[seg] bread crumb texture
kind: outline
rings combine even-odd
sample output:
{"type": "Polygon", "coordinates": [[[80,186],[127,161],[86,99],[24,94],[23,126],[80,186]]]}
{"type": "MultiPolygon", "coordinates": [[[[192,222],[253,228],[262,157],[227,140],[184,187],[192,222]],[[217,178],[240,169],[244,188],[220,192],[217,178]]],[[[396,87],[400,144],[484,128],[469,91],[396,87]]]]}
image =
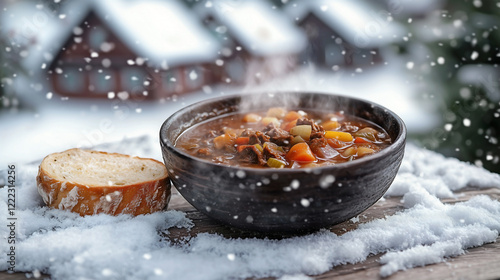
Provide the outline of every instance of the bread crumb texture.
{"type": "Polygon", "coordinates": [[[163,164],[151,159],[144,159],[121,154],[113,154],[96,151],[90,151],[79,149],[73,149],[63,152],[49,155],[44,161],[44,170],[51,176],[61,181],[74,182],[90,186],[120,186],[158,179],[166,176],[166,170],[163,164]]]}
{"type": "Polygon", "coordinates": [[[76,212],[85,215],[104,213],[115,215],[123,213],[135,215],[155,212],[165,208],[171,196],[171,187],[166,168],[162,163],[153,159],[139,158],[121,154],[75,149],[49,155],[42,161],[37,178],[37,184],[38,190],[44,201],[50,207],[76,212]]]}

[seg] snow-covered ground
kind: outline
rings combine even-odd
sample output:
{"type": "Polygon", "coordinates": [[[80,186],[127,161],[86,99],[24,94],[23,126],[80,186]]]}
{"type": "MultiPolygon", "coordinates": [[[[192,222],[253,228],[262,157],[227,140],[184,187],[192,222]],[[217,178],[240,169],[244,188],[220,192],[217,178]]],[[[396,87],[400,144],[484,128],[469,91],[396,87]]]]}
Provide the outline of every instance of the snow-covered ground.
{"type": "MultiPolygon", "coordinates": [[[[453,193],[471,185],[478,189],[494,187],[500,188],[500,176],[469,164],[409,145],[397,176],[386,196],[401,195],[404,209],[392,215],[359,225],[356,229],[339,236],[325,229],[312,234],[279,240],[261,239],[229,239],[216,234],[203,233],[184,241],[172,242],[162,237],[159,232],[168,233],[168,229],[174,227],[190,228],[194,224],[182,212],[171,210],[133,217],[125,215],[111,216],[104,214],[84,217],[65,211],[47,208],[38,193],[34,179],[38,168],[38,163],[17,165],[16,250],[16,269],[33,277],[48,272],[53,279],[240,279],[264,277],[276,277],[282,279],[313,279],[306,275],[321,274],[340,264],[362,262],[370,255],[381,254],[380,276],[388,276],[398,271],[445,261],[447,258],[467,253],[465,249],[496,241],[500,230],[500,202],[485,196],[476,196],[467,201],[454,204],[444,204],[437,198],[454,197],[453,193]]],[[[140,137],[99,147],[107,151],[155,156],[155,151],[149,148],[157,142],[149,137],[140,137]]],[[[7,221],[7,187],[0,190],[0,220],[7,221]]],[[[8,268],[7,254],[0,254],[0,271],[8,268]]],[[[2,226],[0,230],[1,239],[6,240],[10,233],[8,227],[2,226]]],[[[1,251],[6,252],[7,242],[0,242],[1,251]]],[[[357,218],[350,221],[357,223],[357,218]]]]}
{"type": "MultiPolygon", "coordinates": [[[[363,69],[350,69],[337,71],[319,70],[311,68],[304,68],[288,75],[259,85],[240,87],[222,85],[162,102],[121,100],[117,97],[109,100],[78,99],[74,98],[64,99],[54,93],[45,85],[32,86],[33,82],[19,79],[18,89],[21,93],[21,99],[34,109],[16,112],[0,112],[0,130],[2,134],[1,146],[0,169],[9,163],[39,160],[49,153],[60,151],[75,147],[89,147],[106,142],[118,141],[124,138],[147,135],[157,138],[161,124],[172,113],[189,104],[208,98],[235,93],[250,93],[260,91],[283,91],[290,90],[335,93],[366,99],[376,102],[396,112],[405,122],[410,133],[427,131],[436,126],[439,116],[433,103],[418,98],[417,88],[401,66],[405,63],[394,63],[363,69]]],[[[159,155],[159,144],[154,147],[159,155]]]]}

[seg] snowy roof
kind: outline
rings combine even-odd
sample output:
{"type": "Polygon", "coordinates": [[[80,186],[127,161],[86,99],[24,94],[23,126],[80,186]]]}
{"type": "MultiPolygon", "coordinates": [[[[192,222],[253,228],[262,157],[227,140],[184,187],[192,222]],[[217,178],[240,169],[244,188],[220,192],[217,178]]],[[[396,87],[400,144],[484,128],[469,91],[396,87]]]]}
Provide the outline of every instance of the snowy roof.
{"type": "MultiPolygon", "coordinates": [[[[73,1],[68,3],[60,15],[53,15],[50,11],[45,11],[47,20],[37,33],[37,43],[26,62],[27,68],[38,67],[44,63],[49,63],[60,49],[75,27],[92,11],[111,28],[116,35],[133,51],[139,56],[148,59],[151,64],[156,65],[166,64],[171,65],[184,63],[215,60],[220,45],[192,16],[186,8],[176,1],[148,0],[124,0],[102,1],[95,0],[91,1],[73,1]]],[[[34,15],[23,15],[18,19],[30,18],[34,15]]]]}
{"type": "Polygon", "coordinates": [[[308,1],[296,1],[289,4],[284,9],[298,22],[302,21],[308,14],[313,14],[338,33],[343,39],[356,46],[362,48],[366,48],[379,46],[400,40],[404,33],[404,28],[399,24],[393,21],[383,9],[378,10],[362,0],[312,0],[308,1]]]}
{"type": "Polygon", "coordinates": [[[297,53],[303,50],[307,43],[305,35],[294,25],[292,21],[280,12],[273,10],[272,4],[259,0],[244,0],[240,1],[224,0],[211,0],[197,6],[196,8],[201,16],[212,15],[219,23],[224,25],[230,33],[246,50],[255,55],[264,56],[279,54],[293,53],[297,53]]]}
{"type": "Polygon", "coordinates": [[[138,55],[146,57],[155,62],[161,63],[164,59],[170,64],[215,60],[217,52],[220,48],[219,44],[193,17],[186,8],[182,7],[178,1],[152,0],[117,0],[113,1],[94,1],[98,13],[106,18],[112,28],[127,45],[136,51],[138,55]]]}

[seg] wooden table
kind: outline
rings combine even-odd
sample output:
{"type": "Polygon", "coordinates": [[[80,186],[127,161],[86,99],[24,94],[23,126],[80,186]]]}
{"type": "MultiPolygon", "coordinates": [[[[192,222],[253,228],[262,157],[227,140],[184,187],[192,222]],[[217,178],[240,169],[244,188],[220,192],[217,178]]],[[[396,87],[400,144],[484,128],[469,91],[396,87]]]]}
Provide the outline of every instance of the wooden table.
{"type": "MultiPolygon", "coordinates": [[[[486,244],[480,247],[469,249],[466,254],[449,259],[445,262],[398,272],[384,279],[390,280],[427,279],[500,279],[500,236],[495,243],[486,244]]],[[[217,233],[229,238],[243,238],[248,237],[265,238],[282,238],[282,236],[269,236],[259,233],[243,231],[223,225],[209,218],[195,209],[182,198],[175,190],[168,208],[186,212],[187,217],[193,221],[194,227],[189,230],[185,228],[171,228],[165,236],[174,242],[180,238],[195,236],[199,233],[217,233]]],[[[312,276],[316,279],[381,279],[379,272],[381,266],[379,262],[380,255],[369,256],[363,263],[338,266],[323,274],[312,276]]],[[[339,235],[354,229],[360,224],[375,219],[391,215],[403,209],[400,197],[393,197],[378,202],[359,216],[359,223],[348,221],[330,228],[333,232],[339,235]]],[[[489,195],[493,199],[500,200],[500,189],[493,189],[476,190],[470,189],[462,192],[458,199],[445,199],[444,202],[451,203],[468,200],[472,196],[483,194],[489,195]]],[[[7,279],[11,280],[26,279],[25,273],[9,274],[5,272],[0,272],[0,279],[7,279]]],[[[43,274],[42,278],[48,276],[43,274]]]]}

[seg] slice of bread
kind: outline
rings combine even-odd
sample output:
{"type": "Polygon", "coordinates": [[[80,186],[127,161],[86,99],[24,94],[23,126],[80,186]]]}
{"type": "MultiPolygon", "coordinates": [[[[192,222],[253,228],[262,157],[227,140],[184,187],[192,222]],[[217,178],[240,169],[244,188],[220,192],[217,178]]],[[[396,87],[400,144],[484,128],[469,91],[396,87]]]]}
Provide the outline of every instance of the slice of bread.
{"type": "Polygon", "coordinates": [[[103,213],[112,215],[125,214],[137,215],[155,212],[164,209],[168,203],[171,195],[171,186],[165,165],[157,160],[129,156],[121,154],[79,149],[74,148],[63,152],[51,154],[44,158],[40,165],[38,174],[36,179],[38,190],[44,201],[49,207],[72,211],[84,215],[103,213]]]}

